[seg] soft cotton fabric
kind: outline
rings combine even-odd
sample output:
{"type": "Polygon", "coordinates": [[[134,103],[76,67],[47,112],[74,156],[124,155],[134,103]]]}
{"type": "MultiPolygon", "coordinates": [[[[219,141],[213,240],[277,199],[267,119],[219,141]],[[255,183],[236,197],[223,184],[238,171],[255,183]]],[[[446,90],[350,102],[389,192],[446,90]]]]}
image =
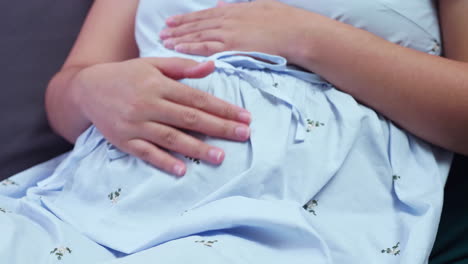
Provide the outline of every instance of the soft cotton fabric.
{"type": "MultiPolygon", "coordinates": [[[[166,2],[150,0],[141,0],[137,15],[136,36],[142,57],[185,57],[200,61],[215,60],[216,71],[206,78],[181,80],[186,84],[248,109],[252,113],[251,136],[249,142],[235,142],[194,134],[204,141],[224,149],[227,155],[222,165],[214,166],[192,158],[172,153],[186,162],[188,169],[185,177],[178,179],[155,168],[140,159],[124,153],[106,141],[94,126],[81,135],[72,152],[18,174],[0,184],[0,225],[4,230],[4,239],[0,240],[0,257],[7,263],[261,263],[426,263],[434,240],[442,205],[443,189],[452,155],[420,140],[316,75],[288,65],[284,58],[263,53],[230,51],[206,57],[184,55],[165,49],[157,37],[168,16],[214,7],[217,1],[166,2]]],[[[369,31],[398,44],[436,55],[440,53],[440,40],[436,14],[432,1],[361,0],[357,1],[282,1],[288,4],[319,13],[369,31]]]]}

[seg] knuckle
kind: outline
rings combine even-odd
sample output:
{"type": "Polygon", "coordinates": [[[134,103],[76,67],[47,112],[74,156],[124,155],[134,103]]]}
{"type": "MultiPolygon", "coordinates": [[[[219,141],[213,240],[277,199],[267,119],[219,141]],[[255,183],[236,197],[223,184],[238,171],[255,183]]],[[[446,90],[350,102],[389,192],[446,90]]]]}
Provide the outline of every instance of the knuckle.
{"type": "Polygon", "coordinates": [[[196,158],[202,158],[202,154],[203,144],[201,143],[199,143],[192,147],[192,148],[190,152],[190,156],[196,158]]]}
{"type": "Polygon", "coordinates": [[[128,148],[132,147],[128,142],[132,135],[134,130],[135,126],[134,124],[128,121],[124,120],[116,120],[111,122],[110,126],[99,128],[102,134],[111,141],[111,143],[120,148],[121,147],[128,148]]]}
{"type": "Polygon", "coordinates": [[[195,111],[191,110],[186,110],[182,112],[182,120],[184,124],[191,127],[195,125],[197,123],[198,119],[198,115],[195,111]]]}
{"type": "Polygon", "coordinates": [[[199,25],[195,22],[191,22],[193,23],[188,23],[183,25],[179,27],[180,31],[183,31],[184,34],[189,33],[194,31],[192,30],[195,30],[197,25],[199,25]]]}
{"type": "Polygon", "coordinates": [[[152,160],[151,159],[152,154],[150,149],[146,147],[141,146],[139,147],[134,147],[133,152],[135,155],[136,156],[143,160],[148,161],[152,160]]]}
{"type": "Polygon", "coordinates": [[[198,32],[194,34],[194,38],[195,40],[199,40],[203,39],[203,35],[204,36],[203,32],[199,31],[201,32],[198,32]]]}
{"type": "Polygon", "coordinates": [[[170,31],[170,34],[172,38],[181,36],[182,34],[183,36],[183,27],[179,28],[173,29],[170,31]]]}
{"type": "Polygon", "coordinates": [[[207,94],[200,92],[194,92],[192,96],[193,100],[193,105],[198,109],[203,109],[207,106],[208,102],[208,94],[207,94]]]}
{"type": "Polygon", "coordinates": [[[186,52],[184,53],[191,54],[195,54],[197,53],[197,49],[196,45],[194,45],[190,43],[185,43],[180,45],[182,46],[184,51],[186,52]]]}
{"type": "Polygon", "coordinates": [[[232,106],[224,106],[222,113],[224,117],[231,119],[235,119],[236,111],[232,106]]]}
{"type": "Polygon", "coordinates": [[[210,47],[209,43],[205,42],[203,43],[201,43],[200,48],[201,52],[206,53],[208,53],[210,51],[210,47]]]}
{"type": "Polygon", "coordinates": [[[133,102],[129,102],[129,103],[126,108],[122,111],[123,113],[123,119],[127,121],[135,120],[138,113],[141,113],[141,107],[142,109],[141,102],[137,102],[135,101],[133,102]]]}
{"type": "Polygon", "coordinates": [[[146,109],[151,106],[149,102],[147,102],[144,98],[138,97],[139,98],[135,98],[129,99],[127,105],[121,109],[120,108],[121,117],[123,120],[129,122],[129,123],[137,121],[141,118],[142,114],[146,112],[146,109]]]}
{"type": "Polygon", "coordinates": [[[229,42],[230,38],[229,39],[229,34],[227,34],[223,32],[222,32],[216,36],[216,40],[222,43],[227,44],[225,43],[229,42]]]}
{"type": "Polygon", "coordinates": [[[150,73],[146,75],[138,82],[138,86],[143,88],[142,89],[145,91],[153,91],[156,89],[154,88],[159,89],[164,86],[160,84],[163,82],[163,76],[157,71],[151,71],[150,73]]]}
{"type": "MultiPolygon", "coordinates": [[[[106,137],[115,141],[114,138],[122,138],[122,135],[126,134],[128,129],[129,125],[128,121],[125,120],[120,117],[113,120],[109,120],[108,126],[103,127],[96,124],[96,126],[106,137]]],[[[124,143],[122,142],[113,142],[116,143],[124,143]]]]}
{"type": "Polygon", "coordinates": [[[178,137],[178,133],[175,131],[172,130],[167,132],[163,135],[163,140],[166,146],[169,147],[174,146],[176,144],[178,137]]]}
{"type": "Polygon", "coordinates": [[[230,130],[231,132],[230,126],[228,122],[223,122],[219,128],[219,130],[220,136],[225,137],[226,137],[226,138],[230,136],[230,130]]]}
{"type": "Polygon", "coordinates": [[[112,144],[119,148],[120,148],[125,151],[128,149],[129,149],[131,153],[131,151],[132,147],[128,144],[126,139],[124,138],[118,138],[111,140],[113,141],[112,144]]]}

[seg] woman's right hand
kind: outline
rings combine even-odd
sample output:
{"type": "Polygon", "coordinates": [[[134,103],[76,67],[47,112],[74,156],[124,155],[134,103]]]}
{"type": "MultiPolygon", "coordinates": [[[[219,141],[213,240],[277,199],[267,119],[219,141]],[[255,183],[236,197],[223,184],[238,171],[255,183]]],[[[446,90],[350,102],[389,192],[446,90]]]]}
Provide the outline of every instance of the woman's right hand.
{"type": "Polygon", "coordinates": [[[199,132],[211,136],[240,141],[246,141],[250,135],[250,113],[244,109],[221,100],[205,92],[187,86],[175,80],[186,78],[203,78],[214,70],[213,62],[200,63],[190,60],[175,58],[140,58],[120,62],[100,64],[85,68],[76,74],[71,81],[73,87],[75,101],[84,116],[92,122],[108,141],[123,151],[134,155],[167,172],[180,176],[184,175],[186,171],[185,164],[168,153],[165,149],[215,164],[220,164],[224,158],[223,150],[205,143],[185,133],[181,129],[199,132]]]}

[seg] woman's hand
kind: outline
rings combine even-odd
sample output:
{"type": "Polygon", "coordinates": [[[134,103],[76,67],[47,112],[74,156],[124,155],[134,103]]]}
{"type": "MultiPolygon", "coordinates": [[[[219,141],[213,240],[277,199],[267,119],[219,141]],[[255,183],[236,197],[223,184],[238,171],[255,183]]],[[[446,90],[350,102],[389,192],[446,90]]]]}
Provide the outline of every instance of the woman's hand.
{"type": "Polygon", "coordinates": [[[71,85],[77,87],[71,90],[76,91],[75,102],[84,115],[92,122],[109,141],[123,151],[134,155],[170,173],[180,176],[184,175],[186,168],[183,162],[169,154],[164,149],[170,150],[215,164],[220,164],[225,156],[223,150],[206,144],[180,130],[184,129],[198,132],[212,136],[241,141],[248,140],[250,131],[248,125],[251,116],[246,110],[223,101],[209,94],[184,85],[174,80],[184,78],[201,78],[212,72],[215,65],[211,62],[200,64],[190,60],[171,58],[141,58],[121,62],[100,64],[83,69],[71,80],[71,85]]]}
{"type": "Polygon", "coordinates": [[[282,56],[288,58],[295,53],[294,44],[296,39],[301,38],[303,33],[298,29],[299,20],[307,13],[310,17],[312,13],[286,5],[277,1],[265,0],[252,2],[230,4],[219,2],[217,7],[192,13],[174,16],[167,19],[167,28],[160,33],[160,37],[166,47],[183,53],[208,56],[218,52],[229,50],[244,51],[258,51],[282,56]]]}

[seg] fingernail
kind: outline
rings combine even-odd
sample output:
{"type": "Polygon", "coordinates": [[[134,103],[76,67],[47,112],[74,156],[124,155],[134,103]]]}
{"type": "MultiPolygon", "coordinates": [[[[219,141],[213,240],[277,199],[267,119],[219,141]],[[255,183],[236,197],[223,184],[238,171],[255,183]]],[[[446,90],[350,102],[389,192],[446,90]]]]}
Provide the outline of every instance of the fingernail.
{"type": "Polygon", "coordinates": [[[185,45],[176,45],[174,48],[175,51],[183,53],[187,50],[186,49],[185,45]]]}
{"type": "Polygon", "coordinates": [[[244,140],[248,138],[250,134],[250,128],[244,126],[240,126],[236,128],[235,129],[235,133],[238,137],[239,139],[244,140]]]}
{"type": "Polygon", "coordinates": [[[172,49],[173,47],[174,49],[174,40],[172,39],[167,39],[163,41],[163,43],[164,47],[172,49]]]}
{"type": "Polygon", "coordinates": [[[223,151],[218,149],[213,148],[208,151],[208,155],[211,161],[215,162],[217,164],[221,163],[221,162],[224,158],[224,153],[223,151]]]}
{"type": "Polygon", "coordinates": [[[161,31],[160,34],[160,38],[163,39],[170,37],[171,37],[171,34],[169,30],[165,29],[161,31]]]}
{"type": "Polygon", "coordinates": [[[171,17],[170,17],[166,20],[166,24],[170,26],[172,25],[176,25],[177,21],[177,16],[173,16],[171,17]]]}
{"type": "Polygon", "coordinates": [[[180,165],[181,164],[176,164],[173,168],[173,173],[178,176],[183,176],[185,174],[185,170],[184,166],[180,165]]]}
{"type": "Polygon", "coordinates": [[[245,111],[239,113],[238,118],[239,120],[246,123],[250,123],[251,121],[251,114],[249,112],[245,111]]]}

